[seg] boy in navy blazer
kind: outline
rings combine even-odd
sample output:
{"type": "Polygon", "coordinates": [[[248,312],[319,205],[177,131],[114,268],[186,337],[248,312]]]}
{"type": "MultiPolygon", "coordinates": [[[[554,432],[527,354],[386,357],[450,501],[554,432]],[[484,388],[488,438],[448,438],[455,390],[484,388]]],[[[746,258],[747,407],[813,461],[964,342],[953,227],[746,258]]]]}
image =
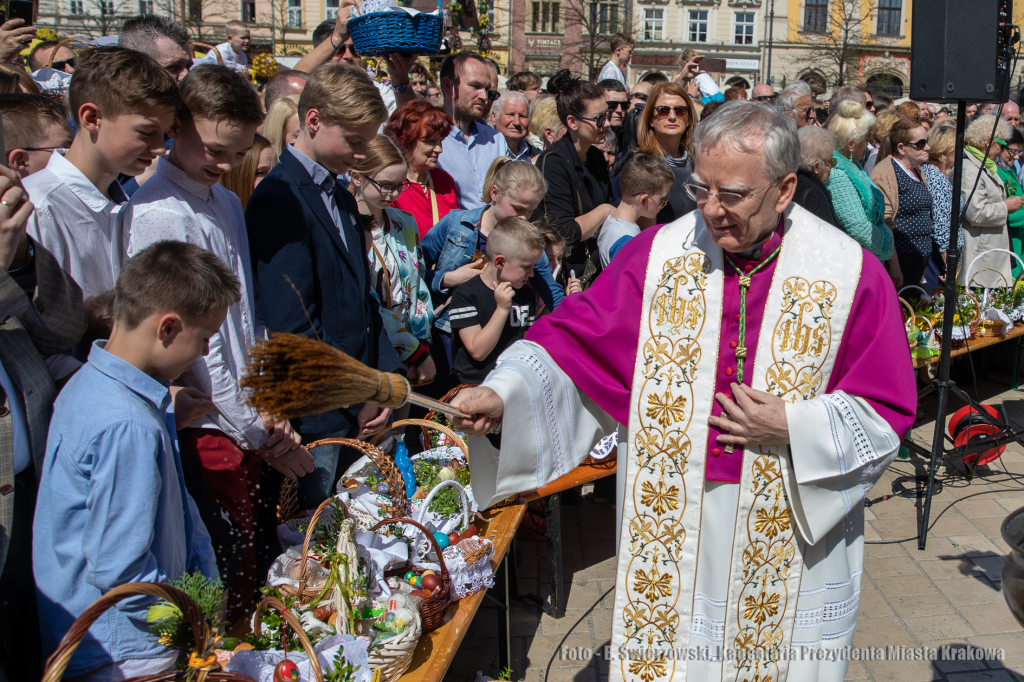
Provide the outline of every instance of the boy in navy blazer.
{"type": "MultiPolygon", "coordinates": [[[[301,334],[322,340],[371,367],[391,372],[404,369],[384,330],[378,302],[370,295],[367,247],[355,200],[335,177],[348,171],[365,153],[367,145],[388,115],[377,89],[362,70],[330,62],[313,71],[299,100],[300,134],[294,145],[284,148],[279,163],[256,188],[247,206],[246,217],[255,283],[264,322],[269,331],[301,334]]],[[[364,438],[385,428],[392,411],[369,403],[297,419],[294,424],[304,443],[328,437],[364,438]]],[[[314,450],[315,471],[298,479],[300,509],[312,509],[332,494],[334,483],[356,457],[350,449],[343,457],[339,446],[323,446],[314,450]]]]}

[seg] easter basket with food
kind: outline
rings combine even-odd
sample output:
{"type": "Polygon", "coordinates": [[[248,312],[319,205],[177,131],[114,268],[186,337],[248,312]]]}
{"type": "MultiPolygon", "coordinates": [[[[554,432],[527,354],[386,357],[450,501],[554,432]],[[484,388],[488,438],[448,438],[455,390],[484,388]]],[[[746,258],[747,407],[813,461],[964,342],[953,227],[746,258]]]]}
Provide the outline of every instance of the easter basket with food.
{"type": "MultiPolygon", "coordinates": [[[[970,338],[977,336],[981,315],[980,305],[977,298],[969,291],[957,284],[956,310],[953,311],[953,323],[951,347],[955,349],[963,347],[970,338]]],[[[943,317],[948,313],[944,309],[945,299],[940,290],[936,290],[932,295],[936,312],[943,317]]],[[[941,324],[935,324],[936,335],[941,337],[941,324]]]]}

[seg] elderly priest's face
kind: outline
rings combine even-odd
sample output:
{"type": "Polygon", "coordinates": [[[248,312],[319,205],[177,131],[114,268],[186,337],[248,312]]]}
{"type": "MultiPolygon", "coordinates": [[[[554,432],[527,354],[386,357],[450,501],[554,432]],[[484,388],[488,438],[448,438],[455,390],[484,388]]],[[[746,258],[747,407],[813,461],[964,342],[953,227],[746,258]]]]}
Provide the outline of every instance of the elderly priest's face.
{"type": "MultiPolygon", "coordinates": [[[[731,134],[701,136],[699,128],[694,170],[688,190],[695,199],[714,243],[728,252],[741,253],[768,237],[778,224],[779,214],[786,209],[793,197],[796,187],[796,172],[786,172],[790,164],[785,161],[792,157],[799,160],[799,142],[794,131],[768,133],[775,139],[766,142],[765,131],[756,123],[769,124],[774,116],[766,112],[765,117],[754,116],[761,121],[737,121],[742,130],[732,127],[731,134]],[[755,123],[742,132],[743,123],[755,123]],[[795,152],[788,148],[795,144],[795,152]]],[[[724,113],[730,113],[723,106],[709,121],[724,113]]],[[[768,108],[761,104],[746,103],[744,107],[768,108]]]]}

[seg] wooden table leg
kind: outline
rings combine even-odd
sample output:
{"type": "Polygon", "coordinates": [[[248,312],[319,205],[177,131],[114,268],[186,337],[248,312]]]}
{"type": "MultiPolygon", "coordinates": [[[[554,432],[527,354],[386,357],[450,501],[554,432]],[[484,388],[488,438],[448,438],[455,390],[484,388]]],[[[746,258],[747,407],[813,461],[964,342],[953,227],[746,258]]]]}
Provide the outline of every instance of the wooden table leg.
{"type": "Polygon", "coordinates": [[[550,601],[545,609],[553,618],[560,618],[564,616],[565,608],[565,593],[563,579],[562,543],[560,504],[560,493],[555,493],[548,498],[546,515],[548,540],[547,547],[549,563],[549,579],[551,596],[550,601]]]}

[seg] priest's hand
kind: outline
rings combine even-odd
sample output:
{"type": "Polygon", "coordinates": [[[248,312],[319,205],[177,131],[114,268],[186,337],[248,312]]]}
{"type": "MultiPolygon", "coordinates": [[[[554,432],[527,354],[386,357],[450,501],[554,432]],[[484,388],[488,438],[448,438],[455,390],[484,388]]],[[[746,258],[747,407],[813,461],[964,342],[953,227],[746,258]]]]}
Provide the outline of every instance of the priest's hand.
{"type": "Polygon", "coordinates": [[[451,401],[451,406],[474,417],[470,419],[459,417],[452,417],[455,428],[469,435],[485,435],[491,433],[502,416],[504,409],[504,403],[500,396],[490,388],[482,387],[474,387],[461,390],[451,401]]]}
{"type": "Polygon", "coordinates": [[[731,387],[735,402],[723,393],[716,393],[716,399],[730,419],[722,417],[709,417],[709,424],[723,432],[718,438],[718,442],[727,445],[769,445],[788,444],[790,440],[784,400],[776,396],[744,385],[733,383],[731,387]]]}

